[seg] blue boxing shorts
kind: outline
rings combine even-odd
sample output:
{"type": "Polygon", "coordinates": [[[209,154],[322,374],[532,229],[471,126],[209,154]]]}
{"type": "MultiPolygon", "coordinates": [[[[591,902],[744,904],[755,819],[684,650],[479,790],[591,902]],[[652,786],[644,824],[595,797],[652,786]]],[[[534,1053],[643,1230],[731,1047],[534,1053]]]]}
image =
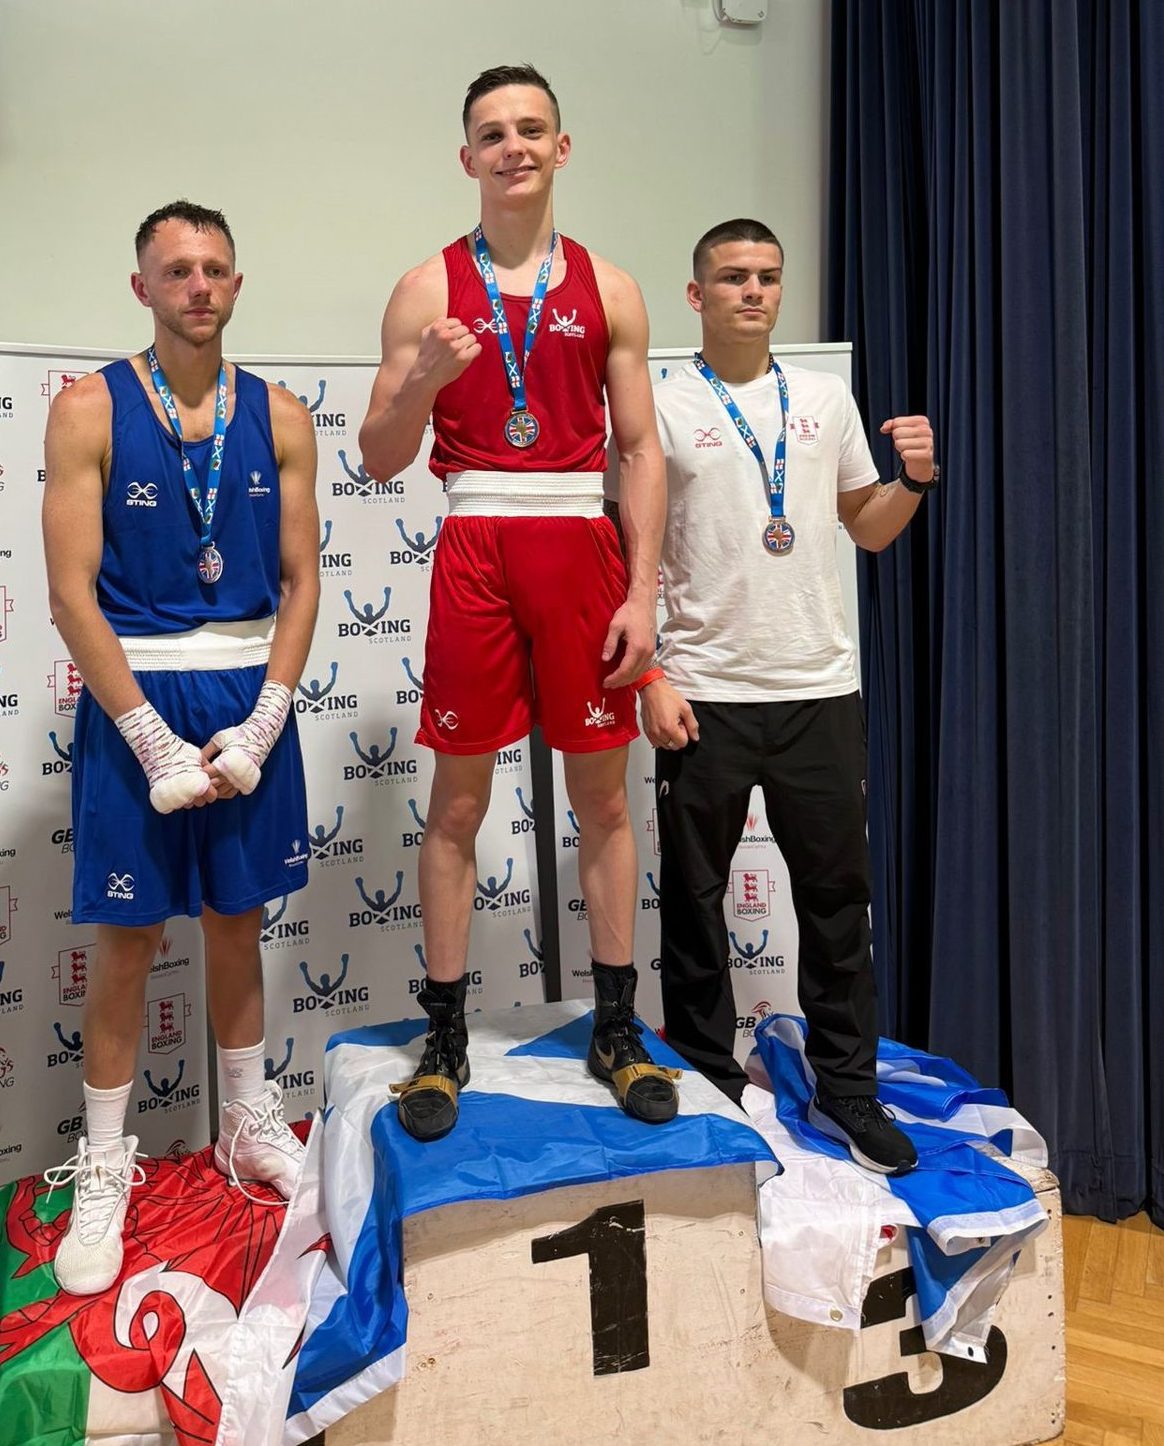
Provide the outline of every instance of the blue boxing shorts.
{"type": "MultiPolygon", "coordinates": [[[[74,848],[73,922],[144,926],[178,915],[199,916],[205,904],[225,915],[239,914],[306,885],[309,844],[303,764],[294,711],[269,755],[254,793],[161,815],[151,807],[146,775],[115,725],[85,689],[77,702],[72,773],[74,848]]],[[[250,715],[267,672],[265,665],[231,668],[133,672],[146,699],[178,736],[200,748],[222,728],[239,724],[250,715]]]]}

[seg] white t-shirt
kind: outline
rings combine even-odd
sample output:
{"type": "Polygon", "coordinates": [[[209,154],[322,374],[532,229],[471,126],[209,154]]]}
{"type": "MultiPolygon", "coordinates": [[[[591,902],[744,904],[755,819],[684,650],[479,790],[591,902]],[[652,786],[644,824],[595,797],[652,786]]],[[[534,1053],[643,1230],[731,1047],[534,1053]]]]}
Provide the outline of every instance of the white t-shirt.
{"type": "MultiPolygon", "coordinates": [[[[856,690],[855,646],[847,631],[836,559],[837,493],[867,486],[878,479],[856,404],[845,384],[836,376],[781,363],[790,390],[784,511],[796,534],[793,548],[782,556],[768,553],[761,538],[770,514],[767,486],[757,462],[709,385],[690,362],[655,385],[654,396],[667,472],[668,514],[661,559],[667,613],[659,657],[669,680],[685,697],[705,701],[787,701],[842,695],[856,690]]],[[[781,412],[777,383],[771,374],[728,388],[759,442],[770,475],[781,412]]]]}

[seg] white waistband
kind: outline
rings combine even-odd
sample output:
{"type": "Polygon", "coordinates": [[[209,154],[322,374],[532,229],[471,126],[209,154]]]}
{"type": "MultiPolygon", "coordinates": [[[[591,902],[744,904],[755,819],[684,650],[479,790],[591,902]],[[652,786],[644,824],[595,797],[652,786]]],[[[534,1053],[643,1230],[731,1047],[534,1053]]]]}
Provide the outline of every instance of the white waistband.
{"type": "Polygon", "coordinates": [[[266,618],[240,622],[209,623],[192,630],[170,634],[119,638],[132,671],[191,671],[232,669],[266,665],[277,620],[274,614],[266,618]]]}
{"type": "Polygon", "coordinates": [[[450,515],[498,516],[543,515],[589,517],[602,517],[603,474],[598,472],[515,472],[470,470],[448,475],[446,486],[450,515]]]}

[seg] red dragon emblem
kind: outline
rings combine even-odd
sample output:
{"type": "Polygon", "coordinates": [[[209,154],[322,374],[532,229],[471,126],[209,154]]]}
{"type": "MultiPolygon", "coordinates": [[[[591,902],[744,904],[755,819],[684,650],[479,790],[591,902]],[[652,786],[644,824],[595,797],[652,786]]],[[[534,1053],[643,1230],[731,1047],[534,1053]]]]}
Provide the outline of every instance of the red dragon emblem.
{"type": "MultiPolygon", "coordinates": [[[[182,1303],[164,1289],[148,1289],[134,1305],[133,1277],[152,1269],[163,1284],[168,1270],[194,1276],[233,1305],[236,1317],[274,1248],[286,1211],[252,1201],[214,1169],[210,1148],[184,1155],[177,1141],[168,1157],[143,1161],[146,1182],[132,1191],[125,1229],[125,1261],[120,1279],[101,1296],[79,1297],[58,1293],[0,1317],[0,1368],[60,1326],[66,1324],[79,1354],[94,1375],[118,1392],[133,1393],[161,1389],[180,1446],[201,1446],[214,1441],[222,1402],[196,1349],[190,1354],[180,1395],[163,1384],[186,1339],[188,1324],[182,1303]],[[115,1328],[124,1291],[120,1324],[115,1328]],[[125,1309],[133,1308],[126,1327],[125,1309]]],[[[60,1193],[60,1212],[45,1220],[37,1208],[49,1188],[36,1176],[18,1182],[7,1215],[8,1246],[26,1257],[12,1275],[17,1279],[51,1262],[68,1220],[68,1194],[60,1193]]],[[[251,1183],[247,1188],[261,1200],[283,1203],[271,1187],[251,1183]]]]}

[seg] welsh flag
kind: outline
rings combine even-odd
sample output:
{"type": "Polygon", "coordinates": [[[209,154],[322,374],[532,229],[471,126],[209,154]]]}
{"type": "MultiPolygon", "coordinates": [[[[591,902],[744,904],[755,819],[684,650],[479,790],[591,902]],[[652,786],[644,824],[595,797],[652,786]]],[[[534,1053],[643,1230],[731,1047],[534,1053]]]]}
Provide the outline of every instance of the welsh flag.
{"type": "Polygon", "coordinates": [[[74,1446],[130,1440],[139,1446],[233,1446],[244,1437],[228,1423],[239,1418],[238,1401],[276,1404],[299,1344],[310,1293],[326,1247],[316,1189],[301,1190],[288,1208],[270,1187],[248,1183],[249,1199],[214,1168],[210,1148],[189,1155],[176,1148],[168,1157],[142,1160],[147,1180],[130,1193],[124,1266],[119,1280],[101,1296],[78,1297],[59,1292],[50,1264],[68,1220],[72,1187],[50,1193],[41,1178],[28,1177],[0,1191],[0,1419],[2,1440],[29,1446],[74,1446]]]}

